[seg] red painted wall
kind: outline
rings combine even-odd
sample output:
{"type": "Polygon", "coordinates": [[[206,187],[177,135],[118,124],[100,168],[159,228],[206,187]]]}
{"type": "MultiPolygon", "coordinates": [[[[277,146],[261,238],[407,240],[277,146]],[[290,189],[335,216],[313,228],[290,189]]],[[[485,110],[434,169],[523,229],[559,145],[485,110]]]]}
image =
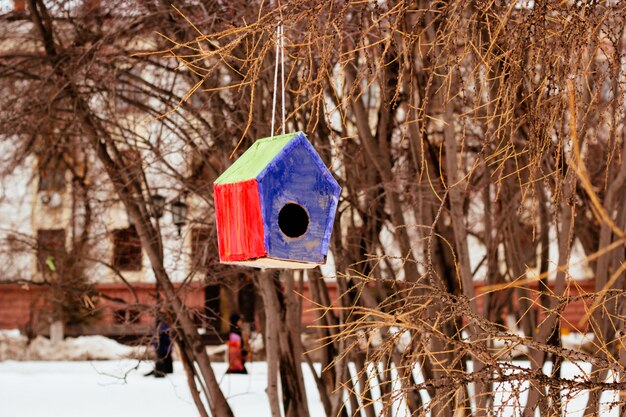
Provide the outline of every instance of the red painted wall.
{"type": "MultiPolygon", "coordinates": [[[[579,323],[585,316],[586,312],[590,306],[590,303],[585,304],[582,300],[578,300],[569,304],[564,310],[562,314],[562,328],[568,331],[588,331],[584,322],[580,327],[579,323]]],[[[303,322],[305,326],[325,325],[326,324],[316,319],[324,312],[307,300],[311,296],[307,285],[305,288],[303,304],[303,322]]],[[[568,295],[573,297],[582,294],[590,294],[595,292],[595,284],[593,280],[586,280],[582,281],[576,281],[576,285],[572,285],[569,289],[568,295]]],[[[475,291],[478,310],[481,313],[485,299],[483,295],[485,287],[483,283],[475,283],[475,291]]],[[[337,300],[338,294],[337,285],[333,282],[327,282],[330,299],[335,301],[333,303],[338,305],[337,300]]],[[[534,291],[535,302],[539,302],[539,293],[534,291]]],[[[537,286],[531,284],[530,288],[536,290],[537,286]]],[[[540,320],[544,317],[540,316],[540,320]]]]}
{"type": "MultiPolygon", "coordinates": [[[[25,328],[30,321],[42,320],[39,311],[42,307],[45,300],[45,288],[36,286],[0,285],[0,329],[25,328]]],[[[115,311],[126,308],[125,305],[101,297],[93,301],[99,314],[96,323],[98,329],[105,333],[116,329],[115,311]]],[[[578,328],[578,323],[585,314],[585,303],[581,300],[569,304],[563,313],[562,328],[572,331],[586,331],[586,327],[578,328]]],[[[203,311],[204,307],[204,287],[199,283],[195,283],[186,287],[180,294],[190,310],[203,311]]],[[[308,286],[305,282],[303,305],[303,327],[323,324],[315,319],[324,312],[318,309],[308,300],[311,296],[308,286]]],[[[132,303],[134,298],[124,284],[99,284],[96,289],[109,297],[118,298],[132,303]]],[[[135,284],[134,288],[140,303],[148,307],[155,305],[155,284],[135,284]]],[[[577,287],[571,286],[569,296],[594,292],[595,288],[593,280],[577,281],[577,287]]],[[[143,330],[154,324],[153,310],[147,310],[138,315],[135,324],[144,326],[143,330]]],[[[333,282],[327,282],[330,299],[336,302],[338,295],[337,285],[333,282]]],[[[484,285],[476,284],[478,310],[482,310],[484,299],[480,294],[484,292],[484,285]]],[[[123,329],[123,324],[116,324],[123,329]]]]}
{"type": "MultiPolygon", "coordinates": [[[[92,319],[87,318],[87,324],[82,328],[88,333],[100,333],[121,336],[126,326],[129,334],[149,332],[154,323],[154,311],[152,307],[156,305],[156,292],[154,284],[134,284],[133,287],[137,300],[124,284],[101,284],[96,286],[96,290],[102,295],[90,298],[94,306],[92,319]],[[130,308],[136,314],[130,328],[127,324],[120,323],[119,314],[130,308]],[[129,306],[114,299],[140,304],[140,306],[129,306]]],[[[48,323],[46,302],[49,290],[45,287],[32,285],[28,286],[12,285],[0,285],[0,329],[13,329],[34,330],[46,332],[48,323]]],[[[204,287],[199,284],[193,284],[185,287],[179,294],[189,309],[203,312],[204,306],[204,287]]]]}
{"type": "Polygon", "coordinates": [[[214,184],[214,197],[220,261],[225,262],[235,262],[262,257],[266,255],[265,240],[257,180],[256,179],[230,184],[214,184]]]}
{"type": "Polygon", "coordinates": [[[32,316],[43,304],[43,291],[41,287],[33,286],[23,286],[10,284],[12,285],[0,285],[0,328],[5,329],[20,328],[24,327],[28,323],[32,316]]]}

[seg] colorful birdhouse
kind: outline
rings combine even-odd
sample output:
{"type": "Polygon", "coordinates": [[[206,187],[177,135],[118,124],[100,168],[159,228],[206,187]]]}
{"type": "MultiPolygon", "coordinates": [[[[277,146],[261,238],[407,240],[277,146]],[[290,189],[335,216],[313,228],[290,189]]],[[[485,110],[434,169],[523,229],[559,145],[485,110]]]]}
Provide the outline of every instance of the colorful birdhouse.
{"type": "Polygon", "coordinates": [[[325,262],[341,188],[303,133],[297,132],[258,140],[214,182],[214,195],[220,262],[267,268],[311,268],[325,262]]]}

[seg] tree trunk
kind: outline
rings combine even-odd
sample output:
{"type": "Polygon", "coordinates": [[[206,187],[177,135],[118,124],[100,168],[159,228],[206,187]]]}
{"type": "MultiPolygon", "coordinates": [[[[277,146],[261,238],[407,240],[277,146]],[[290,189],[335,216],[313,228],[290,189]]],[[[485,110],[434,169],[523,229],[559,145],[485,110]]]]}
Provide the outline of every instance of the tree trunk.
{"type": "MultiPolygon", "coordinates": [[[[136,227],[143,248],[146,252],[153,268],[156,280],[163,290],[166,296],[164,308],[172,313],[178,321],[180,335],[186,346],[189,354],[197,362],[206,385],[205,392],[212,414],[227,417],[233,417],[232,412],[220,388],[197,330],[184,305],[176,293],[163,265],[163,257],[160,239],[151,223],[147,208],[140,192],[136,195],[132,194],[133,181],[127,177],[128,170],[114,161],[106,147],[110,146],[116,152],[114,143],[107,130],[101,127],[99,121],[91,112],[76,87],[71,81],[67,81],[65,90],[74,107],[76,117],[98,158],[103,165],[115,189],[128,211],[136,227]]],[[[32,20],[40,35],[55,75],[61,80],[72,80],[71,76],[65,73],[65,67],[56,54],[50,17],[43,2],[36,0],[28,0],[32,20]]]]}
{"type": "Polygon", "coordinates": [[[287,287],[291,289],[291,295],[283,295],[278,277],[278,272],[262,273],[255,281],[262,294],[266,318],[266,347],[268,366],[268,386],[267,390],[273,417],[281,415],[279,402],[278,387],[278,375],[280,375],[280,386],[282,390],[282,404],[285,417],[295,417],[299,416],[308,417],[309,414],[301,362],[302,350],[300,336],[300,315],[297,309],[297,303],[294,292],[294,280],[291,272],[285,272],[287,287]]]}
{"type": "MultiPolygon", "coordinates": [[[[284,408],[286,417],[308,417],[309,413],[306,392],[302,370],[302,353],[301,330],[300,324],[301,320],[301,313],[297,307],[298,303],[296,299],[293,271],[284,271],[283,275],[286,283],[284,296],[279,298],[281,310],[280,314],[282,323],[286,324],[279,329],[281,376],[281,384],[283,391],[284,408]]],[[[282,295],[281,287],[279,280],[274,280],[275,294],[282,295]]]]}
{"type": "Polygon", "coordinates": [[[255,276],[255,283],[261,292],[265,314],[265,343],[266,357],[268,372],[268,378],[266,391],[268,396],[272,417],[281,417],[280,403],[278,391],[278,372],[280,348],[278,337],[278,327],[280,323],[280,319],[278,303],[274,292],[273,275],[271,272],[264,272],[255,276]]]}
{"type": "MultiPolygon", "coordinates": [[[[464,223],[463,203],[464,197],[461,187],[466,182],[459,180],[457,162],[457,143],[454,129],[455,125],[452,110],[453,103],[449,101],[446,105],[444,136],[444,141],[446,152],[446,164],[447,182],[452,223],[455,239],[455,245],[458,261],[458,272],[461,284],[462,292],[469,302],[473,314],[478,315],[475,297],[473,277],[470,264],[466,227],[464,223]]],[[[467,330],[471,340],[483,349],[485,345],[484,339],[475,323],[470,322],[467,330]]],[[[477,416],[483,416],[487,414],[486,395],[477,396],[477,416]]],[[[473,373],[480,373],[485,365],[477,358],[473,356],[473,373]]],[[[478,380],[475,384],[476,393],[486,393],[486,385],[478,380]]]]}

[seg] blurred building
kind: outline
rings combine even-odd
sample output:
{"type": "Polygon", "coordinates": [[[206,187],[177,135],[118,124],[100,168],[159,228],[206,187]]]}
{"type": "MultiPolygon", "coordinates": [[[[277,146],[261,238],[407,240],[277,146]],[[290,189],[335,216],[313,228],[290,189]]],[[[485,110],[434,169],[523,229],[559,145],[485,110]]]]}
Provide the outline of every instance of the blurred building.
{"type": "MultiPolygon", "coordinates": [[[[43,146],[0,182],[0,267],[0,329],[18,328],[29,334],[48,334],[52,322],[64,322],[66,335],[99,334],[121,338],[129,338],[150,334],[159,302],[158,290],[150,264],[142,249],[137,231],[94,157],[75,147],[58,152],[43,146]],[[77,183],[76,177],[82,178],[83,184],[77,183]]],[[[228,331],[230,312],[238,311],[251,326],[259,326],[260,300],[250,279],[250,270],[220,265],[217,259],[215,228],[210,205],[192,194],[185,195],[166,177],[160,178],[158,170],[149,170],[151,162],[130,148],[124,156],[132,168],[134,160],[139,168],[136,176],[145,173],[154,177],[159,189],[145,191],[152,205],[162,204],[160,212],[154,211],[152,220],[161,230],[166,268],[198,325],[210,340],[219,340],[219,335],[228,331]],[[180,202],[185,204],[188,213],[181,217],[180,202]]],[[[211,198],[212,183],[196,155],[189,157],[178,153],[175,163],[196,189],[205,189],[207,198],[211,198]]],[[[159,134],[144,124],[145,115],[136,113],[136,108],[118,97],[111,97],[111,104],[126,127],[147,138],[159,134]]],[[[567,306],[565,327],[575,328],[586,311],[584,304],[580,302],[567,306]]],[[[25,11],[25,0],[0,0],[0,13],[25,11]]],[[[308,284],[304,281],[303,322],[313,324],[315,315],[310,309],[308,284]]],[[[581,281],[575,292],[593,291],[593,281],[581,281]]],[[[12,142],[0,142],[0,154],[10,154],[12,142]]],[[[336,287],[330,279],[327,284],[332,300],[336,299],[336,287]]],[[[143,99],[135,90],[125,92],[125,98],[143,99]]],[[[482,292],[482,285],[477,282],[477,293],[482,292]]],[[[537,256],[530,254],[528,264],[537,256]]],[[[482,305],[484,298],[480,297],[477,304],[482,305]]],[[[475,253],[485,252],[480,247],[475,253]]]]}

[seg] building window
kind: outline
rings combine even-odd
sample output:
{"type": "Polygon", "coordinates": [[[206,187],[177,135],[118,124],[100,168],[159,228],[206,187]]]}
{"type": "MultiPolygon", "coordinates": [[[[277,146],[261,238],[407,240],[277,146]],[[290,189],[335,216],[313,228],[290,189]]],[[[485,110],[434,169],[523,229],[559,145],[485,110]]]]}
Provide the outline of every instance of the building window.
{"type": "Polygon", "coordinates": [[[131,309],[119,309],[113,311],[113,317],[115,324],[131,324],[139,322],[140,314],[139,310],[131,309]]]}
{"type": "Polygon", "coordinates": [[[40,159],[38,167],[38,174],[39,178],[38,187],[38,191],[52,192],[53,191],[60,192],[65,189],[66,181],[65,175],[66,171],[66,167],[64,161],[59,157],[46,159],[40,159]]]}
{"type": "Polygon", "coordinates": [[[140,271],[142,268],[142,250],[139,236],[134,226],[127,227],[129,228],[115,230],[113,233],[113,264],[117,269],[127,271],[140,271]]]}
{"type": "Polygon", "coordinates": [[[220,333],[220,328],[222,323],[228,323],[228,320],[220,320],[221,314],[221,285],[207,285],[204,290],[205,294],[205,298],[204,313],[206,329],[212,331],[216,335],[220,333]]]}
{"type": "Polygon", "coordinates": [[[196,228],[192,229],[192,241],[191,248],[192,270],[197,271],[205,271],[210,268],[211,264],[216,261],[214,254],[216,253],[216,250],[211,251],[209,247],[211,242],[215,241],[214,237],[212,237],[211,229],[204,227],[200,228],[196,228]]]}
{"type": "Polygon", "coordinates": [[[37,235],[37,270],[42,271],[50,271],[54,272],[58,270],[61,262],[66,253],[65,244],[65,229],[56,229],[54,230],[38,230],[37,235]]]}

